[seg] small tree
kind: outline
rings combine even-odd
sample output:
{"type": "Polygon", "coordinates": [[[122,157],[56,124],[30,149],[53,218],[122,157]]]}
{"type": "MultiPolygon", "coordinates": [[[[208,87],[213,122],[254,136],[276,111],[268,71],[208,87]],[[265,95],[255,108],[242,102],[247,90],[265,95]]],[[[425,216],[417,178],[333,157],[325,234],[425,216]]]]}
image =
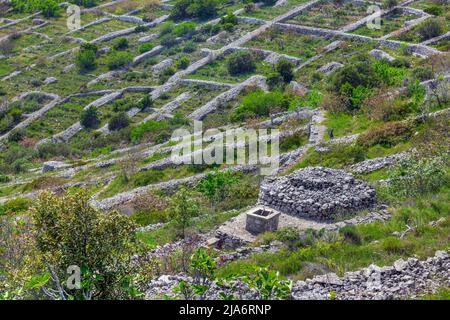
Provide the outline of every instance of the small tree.
{"type": "Polygon", "coordinates": [[[90,129],[98,127],[99,123],[100,125],[99,113],[96,107],[90,107],[82,112],[80,116],[80,122],[83,127],[86,128],[90,129]]]}
{"type": "Polygon", "coordinates": [[[47,296],[53,299],[118,299],[130,298],[133,291],[131,290],[132,274],[135,269],[132,262],[132,257],[136,249],[135,226],[129,218],[116,212],[103,213],[96,210],[88,203],[90,198],[87,192],[83,191],[76,193],[67,193],[61,198],[47,192],[41,194],[36,204],[30,211],[33,222],[33,236],[36,248],[35,259],[31,266],[36,272],[40,271],[42,275],[40,287],[47,296]],[[81,271],[80,289],[67,285],[68,275],[67,270],[71,266],[79,267],[81,271]]]}
{"type": "Polygon", "coordinates": [[[239,51],[241,52],[236,52],[230,55],[227,61],[227,68],[230,75],[238,75],[240,74],[254,71],[256,69],[256,65],[253,56],[249,52],[243,51],[239,51]]]}
{"type": "Polygon", "coordinates": [[[191,224],[192,217],[198,215],[199,211],[199,207],[197,202],[193,194],[189,190],[185,188],[181,188],[175,195],[172,200],[172,209],[174,221],[183,238],[186,238],[186,230],[191,224]]]}
{"type": "Polygon", "coordinates": [[[230,191],[230,187],[234,184],[238,183],[240,179],[233,173],[229,171],[219,171],[214,173],[209,173],[205,178],[200,181],[198,185],[198,190],[210,201],[212,209],[213,207],[214,209],[218,202],[222,201],[228,196],[230,191]]]}

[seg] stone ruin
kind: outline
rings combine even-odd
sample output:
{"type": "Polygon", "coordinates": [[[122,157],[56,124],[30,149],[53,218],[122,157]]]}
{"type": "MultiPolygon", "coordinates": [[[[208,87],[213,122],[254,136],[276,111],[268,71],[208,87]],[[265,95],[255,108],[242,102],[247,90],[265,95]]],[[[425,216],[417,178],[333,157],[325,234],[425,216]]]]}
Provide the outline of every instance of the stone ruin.
{"type": "Polygon", "coordinates": [[[350,174],[342,170],[336,170],[320,167],[309,167],[296,171],[290,175],[279,177],[269,177],[265,179],[261,186],[260,190],[259,203],[266,206],[276,209],[283,213],[294,216],[325,221],[329,221],[355,212],[373,207],[376,202],[376,194],[374,189],[364,181],[357,180],[350,174]]]}
{"type": "Polygon", "coordinates": [[[270,208],[266,208],[262,206],[257,206],[246,213],[246,230],[253,234],[257,234],[269,231],[276,231],[278,228],[278,224],[279,220],[280,212],[277,211],[270,208]]]}

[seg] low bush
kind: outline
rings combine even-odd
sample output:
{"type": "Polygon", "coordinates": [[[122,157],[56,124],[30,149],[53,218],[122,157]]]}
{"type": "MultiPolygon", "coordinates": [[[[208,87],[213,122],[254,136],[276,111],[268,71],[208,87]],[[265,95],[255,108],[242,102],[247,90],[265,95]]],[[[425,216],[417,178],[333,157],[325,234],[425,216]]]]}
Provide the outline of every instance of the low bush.
{"type": "Polygon", "coordinates": [[[100,123],[99,114],[98,110],[94,107],[90,107],[89,109],[83,110],[80,116],[80,122],[83,127],[86,128],[90,129],[98,127],[100,123]]]}
{"type": "Polygon", "coordinates": [[[107,63],[108,69],[111,70],[115,70],[121,68],[125,66],[131,62],[133,58],[131,54],[132,53],[124,52],[113,52],[108,58],[107,63]]]}
{"type": "Polygon", "coordinates": [[[238,121],[243,120],[247,118],[258,117],[266,117],[273,113],[284,111],[288,109],[290,102],[288,97],[279,91],[270,92],[266,93],[261,90],[256,90],[243,98],[242,102],[235,110],[231,116],[231,121],[238,121]]]}
{"type": "Polygon", "coordinates": [[[129,42],[127,38],[119,38],[114,42],[113,47],[116,50],[123,50],[129,47],[129,42]]]}
{"type": "Polygon", "coordinates": [[[240,51],[232,54],[228,57],[227,62],[227,68],[230,75],[237,75],[245,73],[252,72],[256,69],[256,66],[254,58],[251,53],[244,51],[240,51]]]}
{"type": "Polygon", "coordinates": [[[128,127],[130,123],[130,120],[128,116],[125,112],[120,112],[112,117],[108,125],[108,129],[111,131],[115,131],[128,127]]]}
{"type": "Polygon", "coordinates": [[[442,34],[446,31],[445,20],[444,20],[440,18],[431,18],[424,21],[419,25],[417,30],[421,37],[424,41],[438,36],[442,34]]]}
{"type": "Polygon", "coordinates": [[[412,129],[410,124],[406,122],[402,121],[394,122],[385,123],[372,127],[368,130],[360,135],[357,140],[357,143],[365,147],[370,147],[378,144],[385,147],[390,147],[411,137],[412,133],[412,129]]]}
{"type": "Polygon", "coordinates": [[[154,45],[151,43],[144,43],[140,45],[138,49],[139,53],[143,54],[144,53],[150,51],[154,48],[154,45]]]}

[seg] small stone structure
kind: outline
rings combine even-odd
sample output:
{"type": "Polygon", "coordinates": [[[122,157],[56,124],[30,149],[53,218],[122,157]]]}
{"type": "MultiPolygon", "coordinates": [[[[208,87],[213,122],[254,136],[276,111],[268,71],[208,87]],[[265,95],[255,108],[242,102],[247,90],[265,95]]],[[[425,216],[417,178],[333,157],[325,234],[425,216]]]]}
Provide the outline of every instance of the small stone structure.
{"type": "Polygon", "coordinates": [[[310,167],[296,171],[289,175],[276,178],[268,176],[262,184],[259,199],[259,203],[273,208],[289,215],[324,221],[334,219],[340,216],[345,216],[351,213],[373,207],[376,202],[376,194],[374,189],[365,182],[357,180],[350,174],[342,170],[336,170],[320,167],[310,167]]]}
{"type": "Polygon", "coordinates": [[[272,209],[261,206],[257,206],[246,213],[246,230],[252,233],[257,234],[262,233],[268,231],[273,231],[277,230],[278,226],[279,219],[280,213],[272,209]]]}

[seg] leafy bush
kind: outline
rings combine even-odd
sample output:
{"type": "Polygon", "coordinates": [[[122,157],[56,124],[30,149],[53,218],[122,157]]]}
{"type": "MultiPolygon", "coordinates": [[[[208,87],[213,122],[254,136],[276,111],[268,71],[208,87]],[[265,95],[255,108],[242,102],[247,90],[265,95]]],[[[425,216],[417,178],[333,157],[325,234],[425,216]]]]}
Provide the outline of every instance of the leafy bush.
{"type": "Polygon", "coordinates": [[[434,74],[432,69],[429,67],[418,67],[413,70],[412,75],[413,79],[416,79],[422,82],[423,81],[429,80],[434,78],[434,74]]]}
{"type": "Polygon", "coordinates": [[[219,1],[215,0],[177,0],[174,5],[171,12],[171,17],[175,19],[196,18],[206,19],[212,17],[217,14],[218,9],[219,1]]]}
{"type": "Polygon", "coordinates": [[[178,37],[181,37],[191,35],[195,32],[196,26],[196,24],[195,23],[190,21],[186,21],[175,26],[172,30],[172,34],[173,34],[178,37]]]}
{"type": "Polygon", "coordinates": [[[127,38],[118,38],[114,43],[113,48],[116,50],[123,50],[129,47],[129,42],[127,38]]]}
{"type": "Polygon", "coordinates": [[[185,45],[183,49],[183,52],[187,53],[191,53],[195,51],[196,50],[196,46],[194,42],[190,41],[188,41],[185,45]]]}
{"type": "Polygon", "coordinates": [[[248,52],[244,51],[240,51],[232,54],[228,57],[227,62],[227,68],[230,75],[238,75],[243,73],[252,72],[256,69],[256,65],[253,56],[248,52]]]}
{"type": "Polygon", "coordinates": [[[241,105],[238,106],[231,116],[231,121],[236,121],[243,120],[247,118],[261,116],[268,116],[272,113],[287,110],[289,106],[289,98],[279,91],[270,92],[266,93],[261,90],[256,90],[243,98],[241,105]]]}
{"type": "Polygon", "coordinates": [[[406,122],[398,121],[400,122],[393,122],[385,123],[372,127],[368,130],[360,135],[357,140],[358,144],[366,147],[370,147],[378,144],[386,147],[390,147],[410,137],[412,133],[411,126],[406,122]]]}
{"type": "Polygon", "coordinates": [[[41,11],[45,17],[54,17],[59,14],[60,8],[56,0],[11,0],[11,4],[14,10],[18,12],[22,12],[33,13],[41,11]]]}
{"type": "Polygon", "coordinates": [[[86,43],[88,44],[82,44],[79,51],[77,53],[75,57],[75,62],[78,68],[83,71],[88,70],[94,69],[96,66],[96,56],[98,49],[98,47],[94,44],[86,43]]]}
{"type": "Polygon", "coordinates": [[[151,43],[144,43],[140,45],[138,49],[139,53],[143,54],[144,53],[150,51],[154,48],[154,45],[151,43]]]}
{"type": "Polygon", "coordinates": [[[111,131],[116,131],[124,128],[130,125],[130,120],[128,116],[125,112],[120,112],[112,117],[108,125],[108,129],[111,131]]]}
{"type": "Polygon", "coordinates": [[[288,83],[293,80],[294,76],[293,71],[294,66],[292,62],[282,59],[277,63],[276,68],[277,72],[281,75],[285,83],[288,83]]]}
{"type": "Polygon", "coordinates": [[[121,68],[125,66],[131,62],[133,58],[131,54],[132,53],[124,52],[113,52],[109,57],[107,63],[108,69],[111,70],[115,70],[121,68]]]}
{"type": "Polygon", "coordinates": [[[140,141],[143,136],[147,133],[157,133],[163,130],[168,128],[168,124],[167,121],[161,121],[149,120],[132,129],[131,134],[131,138],[132,142],[136,143],[140,141]]]}
{"type": "Polygon", "coordinates": [[[85,128],[96,128],[100,124],[99,113],[96,107],[90,107],[89,109],[83,110],[80,116],[80,121],[81,125],[85,128]]]}
{"type": "Polygon", "coordinates": [[[184,56],[185,57],[182,57],[176,61],[176,67],[179,69],[186,69],[189,65],[190,63],[190,59],[188,57],[184,56]]]}
{"type": "Polygon", "coordinates": [[[359,86],[367,87],[371,87],[375,86],[378,82],[377,76],[370,60],[365,58],[363,58],[358,60],[339,69],[331,75],[331,84],[334,91],[338,93],[341,91],[341,87],[347,83],[355,88],[359,86]]]}
{"type": "Polygon", "coordinates": [[[230,171],[218,171],[214,173],[210,173],[203,179],[198,183],[197,190],[203,194],[210,202],[213,208],[218,202],[222,201],[229,195],[230,191],[230,187],[235,184],[239,183],[240,177],[236,174],[230,171]]]}
{"type": "Polygon", "coordinates": [[[424,21],[419,25],[417,30],[423,40],[427,40],[438,36],[442,34],[446,31],[445,22],[440,18],[432,18],[424,21]]]}
{"type": "Polygon", "coordinates": [[[12,179],[8,176],[3,174],[0,174],[0,183],[6,183],[10,181],[12,179]]]}
{"type": "Polygon", "coordinates": [[[398,0],[384,0],[383,3],[383,7],[387,9],[390,9],[398,5],[398,0]]]}
{"type": "Polygon", "coordinates": [[[432,15],[438,16],[442,15],[444,11],[442,7],[437,5],[433,5],[424,9],[424,13],[425,12],[432,15]]]}
{"type": "Polygon", "coordinates": [[[28,210],[32,203],[32,200],[27,198],[17,197],[17,198],[6,201],[3,205],[0,205],[0,215],[7,214],[18,214],[28,210]]]}
{"type": "Polygon", "coordinates": [[[70,146],[66,143],[43,143],[45,144],[40,144],[37,149],[39,157],[43,159],[48,159],[54,157],[68,157],[72,155],[73,151],[70,146]]]}
{"type": "Polygon", "coordinates": [[[395,197],[413,197],[424,194],[437,192],[444,186],[448,185],[449,181],[450,181],[448,172],[446,170],[448,167],[448,157],[444,156],[438,156],[436,157],[420,159],[416,157],[410,157],[402,160],[397,167],[393,170],[389,176],[390,183],[388,189],[389,193],[395,197]]]}

